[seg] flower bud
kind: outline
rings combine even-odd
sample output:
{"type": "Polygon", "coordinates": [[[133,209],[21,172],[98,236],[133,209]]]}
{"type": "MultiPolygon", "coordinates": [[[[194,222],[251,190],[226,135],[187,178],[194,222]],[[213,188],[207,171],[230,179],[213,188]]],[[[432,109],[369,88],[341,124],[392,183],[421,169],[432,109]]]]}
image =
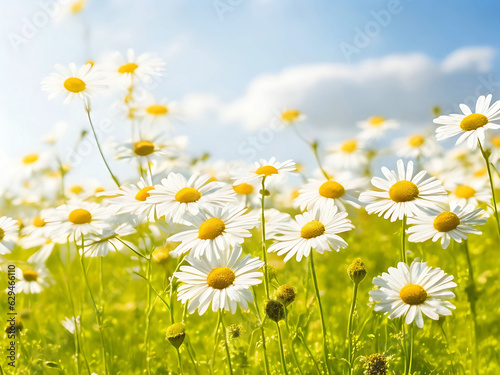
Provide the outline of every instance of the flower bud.
{"type": "Polygon", "coordinates": [[[265,307],[266,314],[270,319],[276,322],[280,322],[279,321],[284,319],[285,315],[285,308],[283,304],[279,301],[275,300],[268,300],[265,307]]]}
{"type": "Polygon", "coordinates": [[[227,327],[227,333],[230,339],[235,339],[241,336],[242,332],[242,328],[240,325],[236,324],[233,324],[227,327]]]}
{"type": "Polygon", "coordinates": [[[364,364],[365,371],[364,372],[365,375],[387,375],[387,359],[384,354],[374,353],[367,357],[364,364]]]}
{"type": "Polygon", "coordinates": [[[361,283],[364,279],[367,273],[363,261],[359,258],[358,258],[353,261],[349,267],[348,266],[347,272],[353,283],[357,284],[361,283]]]}
{"type": "Polygon", "coordinates": [[[274,294],[275,299],[281,302],[285,307],[292,303],[295,299],[296,295],[296,288],[292,286],[285,284],[279,287],[274,294]]]}
{"type": "Polygon", "coordinates": [[[166,333],[167,340],[171,343],[170,344],[176,348],[179,348],[182,344],[185,338],[185,327],[184,323],[174,323],[174,324],[168,327],[166,333]]]}

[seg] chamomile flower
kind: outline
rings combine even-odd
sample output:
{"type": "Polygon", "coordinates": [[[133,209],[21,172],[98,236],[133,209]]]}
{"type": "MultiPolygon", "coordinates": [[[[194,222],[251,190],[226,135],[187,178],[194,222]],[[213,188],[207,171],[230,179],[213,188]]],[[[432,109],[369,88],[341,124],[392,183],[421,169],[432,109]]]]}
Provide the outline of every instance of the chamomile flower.
{"type": "Polygon", "coordinates": [[[137,109],[133,115],[142,118],[141,127],[154,126],[160,126],[165,125],[169,127],[174,116],[178,115],[178,108],[175,102],[170,102],[165,99],[157,100],[151,95],[146,95],[142,100],[135,103],[137,109]]]}
{"type": "Polygon", "coordinates": [[[19,231],[19,222],[9,217],[4,216],[0,218],[0,255],[3,255],[11,253],[18,239],[19,231]]]}
{"type": "Polygon", "coordinates": [[[392,171],[385,167],[382,167],[382,172],[386,179],[378,177],[372,177],[372,184],[376,187],[360,194],[360,201],[367,204],[366,209],[369,214],[377,213],[386,219],[390,218],[391,221],[401,220],[405,217],[412,217],[420,212],[425,208],[433,208],[438,204],[447,201],[446,193],[440,181],[433,177],[423,180],[426,174],[424,170],[413,176],[413,162],[409,160],[406,169],[403,162],[400,158],[397,163],[398,172],[392,171]]]}
{"type": "Polygon", "coordinates": [[[48,92],[48,98],[52,99],[60,95],[65,95],[64,103],[66,104],[78,97],[87,102],[98,93],[104,90],[106,86],[102,84],[103,78],[98,71],[92,68],[91,64],[86,64],[78,69],[72,62],[67,69],[60,65],[56,65],[57,73],[52,73],[42,81],[42,90],[48,92]]]}
{"type": "Polygon", "coordinates": [[[169,156],[175,155],[186,146],[186,137],[178,137],[167,139],[164,134],[157,131],[149,131],[142,135],[142,139],[136,142],[132,141],[127,142],[117,145],[115,158],[119,160],[123,159],[131,161],[139,160],[142,165],[147,165],[150,161],[154,164],[159,163],[169,156]]]}
{"type": "Polygon", "coordinates": [[[496,164],[500,159],[500,135],[494,135],[489,139],[490,149],[491,150],[490,161],[492,164],[496,164]]]}
{"type": "Polygon", "coordinates": [[[46,151],[44,152],[34,152],[26,154],[22,157],[21,162],[21,167],[23,174],[27,176],[31,176],[36,173],[43,171],[44,169],[48,169],[51,165],[51,162],[55,161],[52,152],[46,151]]]}
{"type": "Polygon", "coordinates": [[[36,294],[41,293],[43,289],[49,286],[50,274],[46,267],[43,264],[33,265],[32,269],[27,267],[22,270],[17,267],[15,271],[16,276],[19,280],[15,284],[15,293],[36,294]]]}
{"type": "Polygon", "coordinates": [[[44,220],[50,227],[54,236],[58,237],[63,236],[68,237],[72,240],[76,241],[80,239],[82,235],[101,233],[107,226],[104,220],[109,214],[109,211],[102,207],[98,204],[94,203],[79,201],[71,201],[66,204],[52,211],[51,215],[46,217],[44,220]]]}
{"type": "Polygon", "coordinates": [[[436,129],[437,140],[439,141],[459,135],[460,135],[456,142],[457,145],[465,141],[470,149],[475,149],[480,141],[483,145],[485,138],[485,131],[491,129],[500,129],[500,124],[494,123],[500,121],[500,101],[497,101],[491,105],[492,95],[485,96],[480,96],[477,100],[474,114],[466,104],[460,104],[460,108],[463,114],[458,114],[444,115],[434,119],[434,123],[442,125],[436,129]]]}
{"type": "Polygon", "coordinates": [[[273,226],[273,222],[269,223],[270,232],[273,233],[272,238],[276,241],[268,248],[268,252],[277,252],[278,255],[286,254],[284,261],[286,262],[295,256],[299,263],[303,257],[308,257],[312,249],[321,254],[332,249],[338,251],[349,246],[338,234],[348,231],[354,228],[350,220],[347,220],[347,212],[338,212],[337,206],[326,206],[322,209],[297,215],[294,220],[290,220],[286,229],[281,223],[278,231],[273,226]]]}
{"type": "Polygon", "coordinates": [[[115,213],[120,214],[126,213],[136,216],[140,222],[147,220],[153,221],[158,217],[156,214],[156,204],[147,199],[154,188],[151,177],[148,175],[146,179],[142,178],[135,184],[130,184],[124,185],[117,189],[101,192],[96,195],[101,196],[105,196],[109,197],[106,201],[111,209],[113,209],[115,213]]]}
{"type": "Polygon", "coordinates": [[[64,19],[81,13],[85,9],[87,4],[87,0],[73,0],[69,1],[63,1],[57,4],[57,5],[52,16],[56,21],[60,21],[64,19]]]}
{"type": "Polygon", "coordinates": [[[232,251],[228,248],[221,252],[220,257],[216,258],[209,258],[206,253],[199,259],[188,257],[189,266],[181,266],[179,272],[175,272],[173,276],[183,283],[178,289],[178,298],[183,304],[188,301],[188,309],[191,314],[198,308],[198,315],[203,315],[211,304],[214,312],[221,310],[231,311],[234,315],[238,306],[244,309],[248,309],[248,303],[253,301],[253,295],[250,288],[261,283],[263,272],[256,272],[265,264],[257,258],[251,258],[250,254],[241,259],[241,246],[236,245],[232,251]]]}
{"type": "Polygon", "coordinates": [[[142,54],[137,57],[132,49],[129,49],[125,57],[118,52],[117,52],[112,56],[108,66],[108,69],[120,83],[128,87],[136,83],[137,81],[151,84],[153,76],[161,76],[164,70],[165,62],[160,58],[154,57],[147,53],[142,54]]]}
{"type": "Polygon", "coordinates": [[[413,134],[411,136],[395,140],[393,144],[393,148],[397,156],[407,158],[417,158],[421,157],[430,158],[434,156],[439,152],[440,148],[438,144],[435,139],[427,134],[413,134]]]}
{"type": "Polygon", "coordinates": [[[459,243],[466,239],[468,234],[482,234],[479,230],[475,229],[474,226],[485,224],[487,220],[484,210],[480,209],[476,209],[475,205],[470,204],[464,207],[456,206],[451,210],[439,209],[429,209],[425,215],[420,215],[408,219],[408,224],[414,224],[408,228],[409,242],[423,242],[432,239],[433,242],[440,240],[443,249],[446,249],[452,239],[459,243]]]}
{"type": "Polygon", "coordinates": [[[360,187],[360,180],[352,179],[337,179],[323,180],[310,179],[307,184],[303,188],[299,190],[299,195],[294,201],[294,207],[299,208],[303,211],[305,210],[309,210],[313,211],[321,208],[337,206],[340,211],[345,211],[345,205],[348,204],[355,208],[360,208],[360,203],[358,199],[354,197],[356,188],[360,187]]]}
{"type": "Polygon", "coordinates": [[[263,178],[267,178],[286,175],[286,173],[292,172],[296,170],[295,164],[292,160],[288,160],[284,162],[276,162],[276,159],[273,157],[267,161],[263,159],[255,163],[253,167],[249,173],[245,173],[239,176],[232,178],[235,180],[233,184],[235,186],[239,185],[243,183],[250,183],[254,181],[259,180],[263,178]]]}
{"type": "Polygon", "coordinates": [[[223,207],[211,206],[205,207],[196,215],[187,214],[185,217],[186,222],[193,226],[168,238],[167,241],[181,241],[181,243],[171,254],[176,257],[191,250],[190,256],[198,258],[204,255],[208,259],[218,258],[223,251],[231,246],[242,243],[246,237],[251,237],[250,229],[254,228],[258,223],[258,219],[256,215],[247,213],[248,209],[244,206],[240,205],[235,206],[228,204],[223,207]]]}
{"type": "Polygon", "coordinates": [[[65,329],[66,328],[71,334],[75,334],[75,331],[78,332],[77,329],[79,330],[81,325],[81,321],[80,316],[76,316],[76,318],[74,317],[68,318],[67,316],[61,323],[65,329]]]}
{"type": "Polygon", "coordinates": [[[222,206],[235,200],[235,193],[231,188],[231,186],[221,182],[211,181],[210,175],[200,175],[194,174],[188,180],[181,173],[170,173],[167,177],[162,180],[160,185],[155,185],[153,190],[149,192],[150,196],[147,201],[151,204],[155,204],[157,212],[159,217],[164,216],[167,222],[182,223],[185,214],[197,215],[200,209],[214,205],[218,206],[222,206]]]}
{"type": "Polygon", "coordinates": [[[282,123],[286,125],[290,125],[299,122],[303,121],[308,117],[305,115],[300,111],[296,109],[285,109],[280,112],[276,116],[278,120],[282,123]]]}
{"type": "Polygon", "coordinates": [[[455,178],[451,179],[445,183],[445,187],[449,192],[449,200],[451,205],[457,205],[464,207],[470,203],[474,206],[478,206],[479,202],[490,204],[492,196],[491,191],[487,185],[487,180],[483,179],[462,177],[461,179],[455,178]]]}
{"type": "Polygon", "coordinates": [[[392,120],[379,116],[374,116],[364,121],[358,122],[358,127],[362,130],[360,134],[360,139],[367,141],[368,140],[381,138],[387,130],[394,129],[398,129],[399,125],[396,121],[392,120]]]}
{"type": "Polygon", "coordinates": [[[423,315],[437,321],[440,316],[447,316],[451,315],[450,309],[455,309],[454,305],[444,300],[454,298],[455,294],[451,290],[458,285],[453,281],[453,276],[447,274],[439,268],[432,268],[424,262],[414,261],[410,267],[401,261],[396,268],[390,267],[388,272],[374,278],[373,283],[378,286],[379,290],[373,290],[369,292],[371,300],[377,302],[374,308],[375,311],[381,311],[387,314],[390,320],[404,316],[406,324],[411,324],[414,320],[418,327],[422,328],[424,324],[423,315]]]}
{"type": "Polygon", "coordinates": [[[349,139],[337,144],[332,145],[328,147],[328,154],[325,163],[328,166],[335,166],[336,168],[354,170],[364,167],[368,162],[368,155],[363,143],[356,139],[349,139]]]}

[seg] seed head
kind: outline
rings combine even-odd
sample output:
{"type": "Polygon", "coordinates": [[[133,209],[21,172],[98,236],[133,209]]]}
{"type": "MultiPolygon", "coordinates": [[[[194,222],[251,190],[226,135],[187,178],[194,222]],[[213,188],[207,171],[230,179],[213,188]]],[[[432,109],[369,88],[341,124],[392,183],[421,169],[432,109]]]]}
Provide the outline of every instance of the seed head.
{"type": "Polygon", "coordinates": [[[363,261],[359,258],[358,258],[353,261],[349,267],[348,266],[347,272],[353,283],[357,284],[361,283],[364,279],[367,273],[363,261]]]}
{"type": "Polygon", "coordinates": [[[384,354],[374,353],[367,357],[363,367],[365,368],[364,375],[387,375],[387,359],[384,354]]]}
{"type": "Polygon", "coordinates": [[[292,286],[285,284],[279,287],[274,294],[275,299],[282,303],[285,307],[292,303],[295,299],[296,295],[296,288],[292,286]]]}
{"type": "Polygon", "coordinates": [[[285,309],[284,305],[280,301],[274,300],[268,300],[265,307],[266,314],[270,319],[276,322],[280,322],[279,321],[284,319],[285,315],[285,309]]]}
{"type": "Polygon", "coordinates": [[[184,323],[174,323],[174,324],[168,327],[166,333],[167,340],[171,343],[170,344],[176,348],[179,348],[182,344],[185,338],[185,327],[184,323]]]}

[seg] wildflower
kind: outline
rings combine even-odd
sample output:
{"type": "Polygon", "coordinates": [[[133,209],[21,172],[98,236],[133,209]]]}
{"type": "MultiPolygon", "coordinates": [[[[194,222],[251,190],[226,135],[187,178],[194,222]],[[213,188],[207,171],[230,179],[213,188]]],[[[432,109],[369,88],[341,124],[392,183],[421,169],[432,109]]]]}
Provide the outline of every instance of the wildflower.
{"type": "Polygon", "coordinates": [[[358,122],[358,127],[362,130],[360,134],[360,139],[366,140],[377,139],[381,138],[387,130],[396,129],[400,126],[396,121],[385,118],[381,116],[374,116],[364,121],[358,122]]]}
{"type": "Polygon", "coordinates": [[[283,304],[285,307],[289,305],[293,302],[295,301],[296,296],[297,292],[295,287],[285,284],[283,285],[282,285],[275,291],[274,296],[275,299],[283,304]]]}
{"type": "Polygon", "coordinates": [[[235,181],[233,185],[239,185],[243,183],[250,183],[254,181],[265,177],[266,178],[286,175],[286,173],[293,172],[295,171],[295,164],[292,160],[288,160],[284,162],[276,162],[276,159],[273,157],[267,161],[262,159],[254,165],[250,172],[244,173],[237,177],[234,177],[235,181]]]}
{"type": "Polygon", "coordinates": [[[185,324],[183,323],[175,323],[173,324],[167,328],[166,335],[167,339],[170,343],[170,344],[176,348],[180,347],[184,341],[186,335],[185,328],[185,324]]]}
{"type": "Polygon", "coordinates": [[[358,284],[362,282],[366,276],[367,272],[364,265],[363,261],[359,258],[357,258],[351,263],[347,270],[347,272],[349,276],[353,283],[358,284]]]}
{"type": "Polygon", "coordinates": [[[13,249],[18,238],[19,230],[19,222],[9,217],[4,216],[0,218],[0,255],[10,254],[13,249]]]}
{"type": "Polygon", "coordinates": [[[276,322],[280,322],[279,321],[284,319],[285,317],[285,306],[280,301],[276,300],[269,300],[266,302],[265,309],[266,315],[272,320],[276,322]]]}

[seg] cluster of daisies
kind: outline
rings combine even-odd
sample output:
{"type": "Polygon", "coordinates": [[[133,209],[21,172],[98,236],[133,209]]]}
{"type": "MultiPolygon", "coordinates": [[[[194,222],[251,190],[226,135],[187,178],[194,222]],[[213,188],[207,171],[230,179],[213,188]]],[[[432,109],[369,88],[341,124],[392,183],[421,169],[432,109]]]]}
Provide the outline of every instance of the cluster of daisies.
{"type": "MultiPolygon", "coordinates": [[[[403,224],[403,239],[412,242],[439,241],[444,249],[453,241],[460,243],[473,234],[481,234],[479,227],[493,214],[498,219],[494,190],[496,168],[500,159],[500,136],[490,132],[500,128],[495,122],[500,116],[500,101],[493,103],[491,95],[479,97],[474,113],[465,104],[460,106],[463,113],[437,117],[434,122],[440,125],[436,130],[437,141],[459,135],[456,148],[446,152],[428,131],[395,140],[393,147],[399,157],[395,171],[383,166],[380,177],[371,177],[374,158],[387,153],[376,143],[385,133],[399,128],[398,122],[377,116],[359,123],[360,131],[357,137],[327,147],[324,160],[308,179],[300,165],[291,161],[261,160],[255,163],[212,161],[205,155],[193,158],[185,153],[186,138],[175,136],[176,105],[164,99],[157,99],[144,87],[161,78],[166,63],[150,54],[136,56],[132,50],[125,57],[118,53],[103,63],[90,61],[82,66],[57,67],[41,84],[50,97],[64,96],[65,104],[77,100],[82,106],[82,115],[87,117],[104,162],[116,187],[90,180],[78,185],[68,185],[66,176],[74,170],[71,161],[60,157],[55,146],[65,130],[60,126],[46,139],[44,151],[24,155],[16,172],[17,190],[3,188],[4,210],[9,216],[0,217],[0,255],[9,254],[15,247],[34,250],[26,262],[19,262],[17,292],[38,293],[51,284],[50,274],[44,264],[55,250],[65,247],[82,257],[104,257],[111,251],[119,251],[134,256],[143,252],[137,238],[145,233],[170,251],[168,255],[179,260],[179,266],[173,276],[177,283],[177,298],[192,313],[204,314],[211,305],[212,311],[246,309],[254,297],[252,287],[261,283],[268,285],[266,252],[274,252],[285,261],[312,258],[312,252],[340,251],[349,245],[341,235],[355,228],[349,217],[355,217],[357,209],[403,224]],[[129,124],[129,140],[101,145],[92,123],[92,101],[100,92],[114,89],[120,97],[112,107],[118,117],[129,124]],[[137,172],[137,180],[122,184],[108,163],[109,155],[116,160],[128,160],[137,172]],[[263,259],[245,253],[245,241],[258,232],[262,233],[263,259]],[[298,190],[287,183],[291,174],[303,175],[304,183],[298,190]],[[479,147],[481,152],[470,153],[462,144],[473,150],[479,147]],[[291,208],[297,213],[293,218],[289,213],[291,208]]],[[[370,292],[376,311],[383,311],[391,318],[404,317],[406,324],[424,325],[423,316],[434,319],[451,314],[454,283],[453,277],[418,260],[409,263],[403,248],[401,262],[373,280],[377,289],[370,292]]],[[[288,109],[279,113],[278,120],[298,131],[306,116],[299,111],[288,109]]],[[[315,154],[318,146],[311,141],[315,154]]]]}

